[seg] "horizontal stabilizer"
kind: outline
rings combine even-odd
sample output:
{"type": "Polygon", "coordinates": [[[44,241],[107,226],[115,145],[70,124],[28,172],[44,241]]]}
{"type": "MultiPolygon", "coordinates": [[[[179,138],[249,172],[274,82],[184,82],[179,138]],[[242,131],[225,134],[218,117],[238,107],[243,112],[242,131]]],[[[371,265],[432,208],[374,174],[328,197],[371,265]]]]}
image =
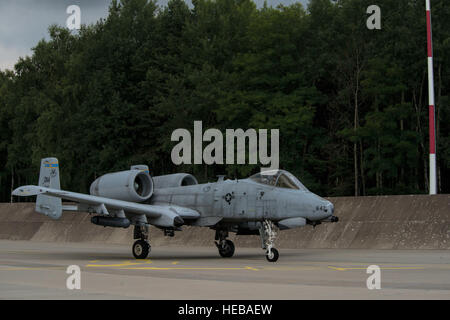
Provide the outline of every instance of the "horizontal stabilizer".
{"type": "Polygon", "coordinates": [[[63,205],[62,208],[63,211],[80,211],[78,206],[76,205],[63,205]]]}
{"type": "Polygon", "coordinates": [[[33,196],[45,193],[45,190],[36,186],[31,185],[29,186],[23,186],[15,189],[12,193],[12,195],[17,196],[33,196]]]}

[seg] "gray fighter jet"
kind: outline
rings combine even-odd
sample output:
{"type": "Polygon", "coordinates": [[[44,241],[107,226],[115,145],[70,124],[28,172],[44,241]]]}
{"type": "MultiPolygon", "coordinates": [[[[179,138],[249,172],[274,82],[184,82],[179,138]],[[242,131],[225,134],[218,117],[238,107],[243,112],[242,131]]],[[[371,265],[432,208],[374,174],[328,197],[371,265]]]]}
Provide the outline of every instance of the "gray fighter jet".
{"type": "Polygon", "coordinates": [[[213,228],[216,232],[215,243],[221,257],[232,257],[235,250],[233,242],[227,238],[230,231],[241,235],[260,235],[263,248],[266,252],[267,261],[276,262],[280,253],[273,247],[278,230],[292,229],[309,224],[315,226],[323,222],[337,222],[338,218],[334,214],[333,204],[309,191],[296,177],[284,170],[275,170],[256,174],[246,179],[238,180],[225,180],[222,175],[216,182],[199,184],[192,174],[182,173],[151,177],[147,165],[134,165],[129,170],[105,174],[94,181],[90,188],[90,195],[60,190],[59,165],[57,158],[46,158],[41,160],[41,167],[38,186],[31,185],[19,187],[11,193],[16,196],[36,196],[36,211],[55,219],[59,219],[63,211],[77,211],[88,212],[95,215],[90,219],[92,223],[102,226],[127,228],[134,224],[134,243],[132,249],[134,257],[138,259],[145,259],[150,251],[148,225],[153,225],[163,230],[165,235],[174,236],[175,231],[180,231],[183,225],[213,228]],[[61,198],[77,203],[75,205],[63,205],[61,198]]]}

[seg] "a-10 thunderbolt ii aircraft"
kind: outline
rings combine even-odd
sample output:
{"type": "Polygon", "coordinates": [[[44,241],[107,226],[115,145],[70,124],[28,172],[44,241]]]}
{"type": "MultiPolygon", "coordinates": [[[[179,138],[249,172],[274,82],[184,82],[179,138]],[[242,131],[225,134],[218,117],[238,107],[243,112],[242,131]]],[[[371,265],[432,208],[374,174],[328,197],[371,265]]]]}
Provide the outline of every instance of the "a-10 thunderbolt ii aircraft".
{"type": "Polygon", "coordinates": [[[256,174],[246,179],[238,180],[224,180],[222,176],[214,183],[199,184],[192,174],[182,173],[151,177],[147,166],[143,165],[132,166],[130,170],[105,174],[94,181],[90,187],[90,195],[60,190],[59,166],[57,158],[46,158],[41,160],[41,166],[38,186],[31,185],[19,187],[11,193],[16,196],[37,196],[35,210],[54,219],[59,219],[63,211],[80,211],[94,214],[90,221],[96,225],[126,228],[134,224],[134,243],[132,249],[134,257],[138,259],[145,259],[150,251],[148,236],[149,225],[153,225],[163,230],[165,235],[172,236],[184,225],[213,228],[216,232],[215,239],[219,254],[223,257],[232,257],[235,250],[233,242],[227,238],[230,232],[235,232],[239,235],[260,235],[263,248],[266,252],[267,261],[276,262],[280,254],[274,247],[277,230],[291,229],[309,224],[314,226],[323,222],[337,222],[338,218],[334,214],[333,204],[309,191],[296,177],[284,170],[275,170],[256,174]],[[61,198],[77,203],[76,205],[63,205],[61,198]]]}

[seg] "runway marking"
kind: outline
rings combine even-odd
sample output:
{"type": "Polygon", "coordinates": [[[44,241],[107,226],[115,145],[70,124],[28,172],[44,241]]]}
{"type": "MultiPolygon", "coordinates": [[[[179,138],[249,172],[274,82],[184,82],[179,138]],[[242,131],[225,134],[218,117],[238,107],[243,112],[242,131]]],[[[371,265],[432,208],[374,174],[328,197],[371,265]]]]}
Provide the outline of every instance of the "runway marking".
{"type": "Polygon", "coordinates": [[[280,271],[297,271],[301,270],[302,271],[317,270],[321,269],[321,267],[305,266],[300,266],[296,267],[294,266],[292,267],[262,267],[263,270],[280,271]]]}
{"type": "Polygon", "coordinates": [[[129,267],[121,268],[119,269],[130,270],[249,270],[256,271],[260,270],[258,269],[246,266],[248,267],[129,267]]]}
{"type": "Polygon", "coordinates": [[[135,262],[128,260],[121,263],[113,264],[88,264],[84,266],[87,267],[110,268],[116,268],[125,270],[246,270],[257,271],[260,269],[253,267],[249,266],[241,267],[180,267],[176,266],[180,261],[174,261],[171,263],[175,267],[151,267],[146,265],[154,263],[149,259],[145,260],[135,260],[140,262],[135,262]]]}
{"type": "Polygon", "coordinates": [[[260,270],[255,268],[253,268],[255,267],[246,266],[245,269],[256,271],[260,270]]]}
{"type": "Polygon", "coordinates": [[[126,261],[122,263],[116,264],[102,264],[104,265],[96,264],[87,264],[86,267],[120,267],[137,265],[141,265],[145,263],[152,263],[149,259],[149,262],[143,262],[135,263],[137,262],[126,261]]]}
{"type": "MultiPolygon", "coordinates": [[[[407,267],[400,266],[398,267],[380,267],[381,270],[421,270],[426,268],[424,267],[419,267],[415,266],[407,267]]],[[[339,271],[358,270],[367,270],[367,266],[366,268],[362,267],[342,267],[328,266],[329,269],[331,269],[339,271]]]]}

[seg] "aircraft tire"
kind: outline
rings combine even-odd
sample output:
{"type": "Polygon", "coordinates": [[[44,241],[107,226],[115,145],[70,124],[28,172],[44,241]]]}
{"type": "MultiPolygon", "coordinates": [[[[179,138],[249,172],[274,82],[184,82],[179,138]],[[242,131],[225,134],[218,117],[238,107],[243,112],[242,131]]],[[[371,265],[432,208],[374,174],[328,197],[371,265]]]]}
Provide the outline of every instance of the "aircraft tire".
{"type": "Polygon", "coordinates": [[[225,248],[219,248],[219,253],[222,257],[227,258],[231,257],[234,255],[235,249],[234,243],[230,240],[226,240],[226,243],[225,248]]]}
{"type": "Polygon", "coordinates": [[[137,240],[133,245],[132,251],[135,258],[138,259],[146,259],[150,251],[150,245],[147,241],[143,240],[137,240]]]}
{"type": "Polygon", "coordinates": [[[269,262],[275,262],[277,261],[279,257],[279,253],[277,249],[273,248],[271,250],[272,255],[271,253],[270,257],[268,253],[266,253],[266,257],[269,262]]]}

